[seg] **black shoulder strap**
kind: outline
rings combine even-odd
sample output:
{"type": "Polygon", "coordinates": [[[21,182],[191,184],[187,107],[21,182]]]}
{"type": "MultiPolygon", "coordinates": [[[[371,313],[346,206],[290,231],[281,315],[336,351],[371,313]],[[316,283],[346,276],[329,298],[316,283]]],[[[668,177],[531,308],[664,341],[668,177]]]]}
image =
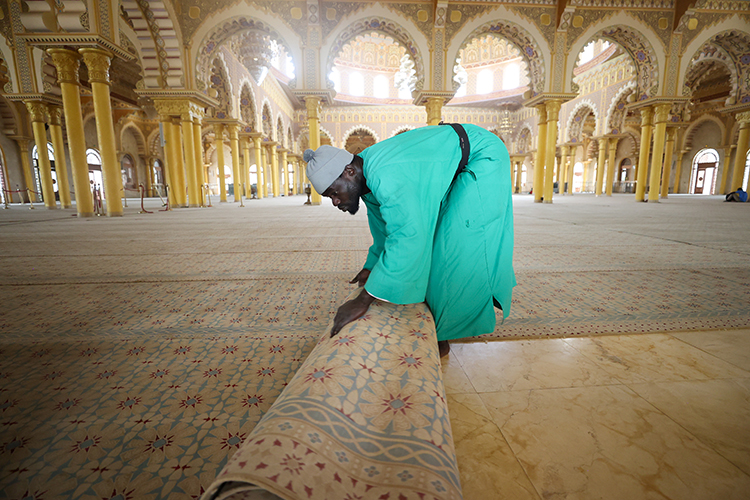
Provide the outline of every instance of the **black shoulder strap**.
{"type": "Polygon", "coordinates": [[[460,172],[465,168],[468,163],[470,152],[470,147],[468,137],[465,130],[461,124],[440,122],[439,125],[448,125],[452,127],[458,135],[462,156],[457,170],[454,176],[454,182],[460,172]]]}

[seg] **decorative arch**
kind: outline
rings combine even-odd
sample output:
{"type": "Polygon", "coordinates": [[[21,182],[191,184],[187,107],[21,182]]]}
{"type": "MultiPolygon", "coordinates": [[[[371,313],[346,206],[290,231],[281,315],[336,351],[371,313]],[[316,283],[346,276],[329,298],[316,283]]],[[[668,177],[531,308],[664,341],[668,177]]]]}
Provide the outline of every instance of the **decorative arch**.
{"type": "Polygon", "coordinates": [[[287,128],[287,135],[286,133],[287,141],[287,146],[293,153],[295,149],[294,146],[294,141],[291,127],[289,125],[287,128]]]}
{"type": "Polygon", "coordinates": [[[679,74],[677,89],[684,89],[685,78],[690,67],[692,60],[705,44],[721,34],[733,31],[736,31],[747,34],[747,21],[739,17],[738,13],[729,18],[707,27],[701,31],[700,36],[696,38],[686,46],[680,61],[680,67],[685,69],[679,74]]]}
{"type": "MultiPolygon", "coordinates": [[[[400,134],[414,129],[414,127],[408,125],[404,125],[393,130],[393,131],[389,137],[393,137],[400,134]]],[[[379,143],[379,138],[378,141],[379,143]]]]}
{"type": "Polygon", "coordinates": [[[736,29],[731,29],[716,34],[708,40],[694,53],[684,74],[682,82],[682,89],[683,95],[690,95],[700,83],[702,79],[710,75],[709,65],[720,64],[726,68],[730,74],[731,88],[730,97],[727,101],[727,105],[742,104],[750,102],[750,54],[750,34],[736,29]]]}
{"type": "Polygon", "coordinates": [[[276,120],[276,130],[275,128],[276,136],[276,140],[282,148],[286,148],[285,140],[284,127],[283,119],[281,113],[278,113],[276,120]]]}
{"type": "Polygon", "coordinates": [[[608,110],[606,120],[606,133],[619,134],[622,130],[627,112],[626,106],[628,97],[636,91],[636,84],[633,82],[628,82],[625,86],[621,87],[613,98],[608,110]]]}
{"type": "Polygon", "coordinates": [[[599,130],[599,114],[595,104],[586,98],[578,103],[572,111],[567,125],[568,137],[568,142],[578,143],[582,142],[582,136],[583,126],[589,114],[593,115],[596,122],[596,130],[599,130]]]}
{"type": "MultiPolygon", "coordinates": [[[[519,49],[529,70],[530,86],[534,96],[544,91],[546,81],[544,55],[537,41],[526,29],[515,23],[502,19],[488,22],[476,28],[464,38],[462,42],[449,52],[450,61],[455,61],[460,51],[468,46],[473,39],[488,35],[495,36],[509,41],[519,49]]],[[[458,90],[458,84],[454,79],[457,67],[455,65],[450,76],[453,83],[453,90],[458,90]]]]}
{"type": "Polygon", "coordinates": [[[142,157],[147,156],[147,143],[142,131],[140,129],[135,123],[131,122],[122,127],[119,136],[119,142],[120,148],[122,147],[123,139],[125,132],[129,130],[133,130],[136,141],[138,148],[138,155],[142,157]]]}
{"type": "Polygon", "coordinates": [[[350,135],[356,131],[360,130],[364,131],[368,133],[374,137],[376,143],[381,140],[378,134],[371,128],[365,125],[357,125],[350,127],[343,136],[341,143],[342,149],[345,145],[350,135]]]}
{"type": "Polygon", "coordinates": [[[192,56],[196,63],[196,77],[199,90],[207,84],[210,65],[219,48],[232,38],[237,35],[250,30],[263,32],[283,46],[294,62],[295,67],[301,68],[301,54],[299,49],[292,50],[296,44],[291,44],[279,33],[296,33],[293,28],[285,24],[279,19],[250,17],[246,15],[247,7],[243,3],[226,10],[221,13],[206,20],[201,27],[195,33],[192,40],[200,40],[193,50],[192,56]]]}
{"type": "Polygon", "coordinates": [[[721,133],[721,140],[720,145],[728,144],[726,143],[727,133],[726,127],[722,119],[718,116],[710,113],[706,113],[696,118],[686,129],[684,135],[684,144],[682,149],[691,149],[693,145],[693,139],[696,132],[699,129],[708,122],[712,122],[718,126],[721,133]]]}
{"type": "Polygon", "coordinates": [[[161,138],[160,129],[157,127],[149,134],[146,140],[149,155],[157,157],[160,157],[161,142],[161,138]]]}
{"type": "Polygon", "coordinates": [[[333,88],[333,82],[328,80],[328,76],[333,69],[334,61],[346,43],[361,35],[373,32],[377,32],[391,37],[405,48],[408,55],[412,57],[414,61],[417,80],[415,86],[416,90],[423,90],[426,78],[424,57],[411,33],[418,32],[415,25],[412,30],[408,30],[395,21],[381,16],[369,16],[347,23],[341,23],[344,27],[334,35],[332,43],[320,51],[327,54],[323,77],[328,88],[333,88]]]}
{"type": "Polygon", "coordinates": [[[215,113],[215,118],[227,118],[235,116],[233,112],[233,101],[232,96],[234,95],[231,82],[224,57],[223,53],[218,53],[212,61],[210,79],[209,83],[210,87],[216,90],[217,94],[216,98],[219,104],[215,110],[211,110],[215,113]]]}
{"type": "Polygon", "coordinates": [[[250,84],[246,79],[242,81],[239,102],[240,116],[239,118],[251,128],[250,132],[254,132],[258,130],[257,123],[257,113],[255,101],[255,97],[250,84]]]}
{"type": "Polygon", "coordinates": [[[652,28],[638,19],[628,14],[626,10],[621,10],[617,14],[592,25],[571,45],[565,71],[565,84],[568,91],[573,91],[573,71],[575,67],[580,53],[587,44],[598,39],[604,39],[619,44],[631,58],[636,70],[637,91],[638,101],[657,95],[660,89],[660,78],[661,70],[665,65],[665,50],[662,43],[652,28]],[[654,47],[661,49],[657,52],[654,47]]]}
{"type": "Polygon", "coordinates": [[[524,124],[519,130],[514,140],[515,148],[515,152],[518,154],[527,153],[532,149],[531,145],[532,137],[532,132],[531,128],[528,124],[524,124]]]}

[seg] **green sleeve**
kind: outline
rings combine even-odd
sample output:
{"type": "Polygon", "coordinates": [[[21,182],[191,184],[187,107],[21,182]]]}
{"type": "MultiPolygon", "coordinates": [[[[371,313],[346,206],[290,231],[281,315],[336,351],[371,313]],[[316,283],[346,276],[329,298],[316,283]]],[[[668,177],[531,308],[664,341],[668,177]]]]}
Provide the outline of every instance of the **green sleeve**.
{"type": "Polygon", "coordinates": [[[386,228],[385,223],[380,212],[380,207],[376,202],[369,200],[365,197],[362,198],[367,208],[368,222],[373,242],[369,249],[366,261],[363,268],[371,271],[380,258],[383,251],[386,235],[386,228]]]}

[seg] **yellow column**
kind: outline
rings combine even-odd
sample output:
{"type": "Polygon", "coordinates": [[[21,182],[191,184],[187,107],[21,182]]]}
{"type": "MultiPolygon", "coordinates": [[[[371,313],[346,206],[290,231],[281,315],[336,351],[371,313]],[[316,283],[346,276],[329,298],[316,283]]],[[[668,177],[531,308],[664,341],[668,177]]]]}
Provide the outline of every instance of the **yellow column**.
{"type": "MultiPolygon", "coordinates": [[[[24,183],[29,190],[28,195],[30,197],[29,202],[34,202],[38,200],[37,196],[35,193],[36,187],[34,184],[32,169],[30,161],[28,138],[15,138],[16,141],[19,147],[21,163],[22,165],[22,172],[24,179],[24,183]]],[[[26,199],[25,198],[21,192],[22,199],[26,199]]]]}
{"type": "Polygon", "coordinates": [[[538,203],[543,201],[544,189],[544,174],[547,138],[547,113],[545,104],[536,106],[539,114],[538,121],[538,143],[534,167],[533,182],[534,202],[538,203]]]}
{"type": "Polygon", "coordinates": [[[605,163],[607,148],[607,138],[601,136],[598,140],[599,149],[598,147],[598,158],[596,175],[595,186],[595,195],[599,197],[602,193],[603,181],[604,177],[605,163]]]}
{"type": "Polygon", "coordinates": [[[689,151],[687,150],[679,150],[678,157],[676,165],[675,174],[675,182],[673,190],[673,193],[676,194],[680,192],[680,185],[682,165],[684,155],[689,151]]]}
{"type": "Polygon", "coordinates": [[[56,199],[55,201],[53,182],[51,174],[51,167],[48,156],[47,141],[47,136],[45,126],[45,122],[47,111],[47,105],[40,101],[28,101],[25,103],[29,112],[38,154],[38,161],[39,173],[42,186],[42,192],[45,206],[49,209],[57,209],[56,199]]]}
{"type": "Polygon", "coordinates": [[[257,197],[260,199],[266,196],[264,189],[265,183],[265,175],[263,170],[262,153],[260,133],[255,133],[252,137],[256,167],[257,185],[257,197]]]}
{"type": "Polygon", "coordinates": [[[224,139],[224,125],[219,123],[214,123],[215,139],[214,139],[217,152],[217,165],[220,194],[220,202],[227,202],[227,195],[225,179],[225,162],[224,139]]]}
{"type": "Polygon", "coordinates": [[[247,194],[251,196],[252,192],[250,178],[250,170],[252,163],[252,159],[250,153],[250,138],[246,136],[243,136],[242,141],[244,164],[243,173],[247,194]]]}
{"type": "Polygon", "coordinates": [[[518,162],[516,182],[515,187],[515,192],[520,194],[521,190],[522,181],[523,167],[523,159],[522,159],[518,162]]]}
{"type": "Polygon", "coordinates": [[[737,115],[736,120],[739,124],[739,134],[738,138],[731,184],[727,189],[727,193],[736,190],[742,186],[743,176],[745,168],[748,149],[750,142],[750,110],[737,115]]]}
{"type": "Polygon", "coordinates": [[[164,138],[165,161],[163,166],[164,180],[165,185],[169,187],[167,191],[169,206],[173,208],[177,206],[175,185],[176,187],[176,160],[173,153],[173,144],[174,140],[172,132],[172,120],[170,116],[165,115],[160,116],[164,138]]]}
{"type": "Polygon", "coordinates": [[[268,197],[268,184],[270,173],[269,161],[268,152],[266,146],[265,148],[265,142],[261,148],[263,177],[263,193],[264,197],[268,197]]]}
{"type": "Polygon", "coordinates": [[[294,163],[295,168],[294,173],[294,187],[293,194],[297,195],[301,193],[301,162],[299,156],[295,154],[294,163]]]}
{"type": "Polygon", "coordinates": [[[636,201],[645,201],[645,193],[648,175],[648,165],[651,140],[653,112],[653,108],[649,106],[641,109],[641,137],[639,154],[638,169],[636,175],[636,201]]]}
{"type": "Polygon", "coordinates": [[[607,196],[612,196],[613,187],[615,171],[615,166],[617,147],[619,140],[617,137],[609,137],[609,146],[608,163],[606,173],[606,181],[605,192],[607,196]]]}
{"type": "Polygon", "coordinates": [[[544,203],[553,203],[554,179],[553,173],[555,168],[556,150],[559,111],[561,107],[561,101],[557,100],[551,100],[546,103],[547,125],[546,136],[547,134],[545,157],[544,203]]]}
{"type": "MultiPolygon", "coordinates": [[[[717,192],[724,194],[727,194],[733,190],[727,189],[727,179],[729,178],[729,174],[731,170],[731,163],[732,153],[736,146],[734,145],[723,146],[724,155],[724,159],[722,168],[722,172],[720,180],[720,184],[718,186],[717,192]]],[[[680,158],[681,158],[685,151],[680,151],[680,158]]],[[[681,168],[681,161],[680,163],[677,168],[681,168]]],[[[675,192],[677,192],[675,186],[675,192]]],[[[676,173],[677,176],[677,170],[676,173]]]]}
{"type": "Polygon", "coordinates": [[[667,199],[670,181],[671,167],[673,156],[675,137],[677,129],[673,127],[671,127],[666,130],[666,144],[664,164],[661,185],[661,198],[667,199]]]}
{"type": "Polygon", "coordinates": [[[201,116],[194,114],[193,119],[193,141],[194,147],[196,181],[198,185],[198,195],[199,205],[203,207],[206,205],[206,193],[201,189],[205,183],[204,173],[205,171],[203,157],[202,134],[201,116]]]}
{"type": "MultiPolygon", "coordinates": [[[[315,96],[306,96],[305,101],[308,118],[308,126],[310,142],[309,147],[315,151],[320,145],[319,114],[320,102],[320,98],[315,96]]],[[[311,185],[311,195],[310,199],[312,205],[320,205],[322,200],[321,196],[311,185]]]]}
{"type": "Polygon", "coordinates": [[[513,191],[511,192],[515,192],[516,181],[519,175],[520,175],[518,171],[518,161],[515,157],[511,156],[511,184],[513,191]]]}
{"type": "Polygon", "coordinates": [[[280,196],[280,189],[279,168],[278,155],[276,149],[277,144],[274,140],[268,143],[268,154],[270,157],[270,165],[271,173],[272,189],[273,195],[275,198],[280,196]]]}
{"type": "Polygon", "coordinates": [[[288,163],[287,159],[288,149],[282,148],[279,152],[280,160],[281,181],[280,183],[281,191],[283,196],[288,196],[289,192],[289,186],[288,163]]]}
{"type": "Polygon", "coordinates": [[[228,127],[230,139],[230,144],[232,160],[234,183],[234,200],[241,202],[242,196],[242,178],[240,169],[239,152],[239,148],[238,125],[234,124],[230,124],[228,127]]]}
{"type": "Polygon", "coordinates": [[[63,106],[71,165],[77,213],[78,217],[89,217],[94,215],[92,194],[89,179],[85,139],[80,98],[79,70],[81,56],[76,52],[65,49],[47,49],[57,70],[57,75],[62,94],[63,106]]]}
{"type": "Polygon", "coordinates": [[[560,164],[561,180],[559,184],[559,193],[564,194],[566,190],[565,189],[566,183],[569,183],[568,170],[567,165],[570,147],[566,145],[561,147],[561,159],[560,164]]]}
{"type": "Polygon", "coordinates": [[[654,146],[652,156],[650,176],[648,201],[654,203],[658,203],[659,199],[661,170],[663,158],[666,133],[666,125],[669,118],[669,112],[672,106],[668,104],[660,104],[655,107],[654,120],[654,146]]]}
{"type": "Polygon", "coordinates": [[[55,155],[55,169],[57,178],[59,198],[62,208],[72,208],[70,193],[70,187],[65,156],[64,144],[61,123],[62,125],[62,107],[51,105],[47,108],[50,137],[52,142],[55,155]]]}
{"type": "Polygon", "coordinates": [[[183,157],[183,144],[181,130],[181,118],[173,118],[171,122],[172,135],[173,139],[172,150],[175,160],[175,179],[173,187],[175,190],[176,206],[184,208],[188,206],[187,200],[186,167],[183,157]]]}
{"type": "Polygon", "coordinates": [[[102,159],[102,173],[103,177],[107,216],[122,216],[123,212],[121,197],[123,187],[122,183],[121,168],[117,160],[117,153],[115,149],[115,138],[110,96],[109,68],[112,54],[104,50],[96,48],[83,48],[78,50],[82,55],[88,71],[93,98],[98,142],[102,159]]]}
{"type": "Polygon", "coordinates": [[[427,117],[427,125],[438,125],[441,120],[441,114],[443,103],[443,98],[439,97],[428,97],[425,105],[427,117]]]}
{"type": "Polygon", "coordinates": [[[200,191],[198,179],[198,174],[196,165],[193,124],[193,116],[188,112],[181,114],[181,126],[182,132],[185,167],[185,172],[187,181],[189,208],[200,207],[200,191]]]}

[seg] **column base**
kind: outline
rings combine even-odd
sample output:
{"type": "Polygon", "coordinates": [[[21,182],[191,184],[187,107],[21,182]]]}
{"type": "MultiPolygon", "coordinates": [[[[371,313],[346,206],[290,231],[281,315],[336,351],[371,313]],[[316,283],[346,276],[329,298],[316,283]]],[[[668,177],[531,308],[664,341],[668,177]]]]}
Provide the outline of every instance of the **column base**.
{"type": "Polygon", "coordinates": [[[200,208],[200,205],[198,204],[190,204],[189,203],[188,208],[200,208]]]}
{"type": "Polygon", "coordinates": [[[535,199],[534,202],[535,203],[541,203],[544,201],[540,199],[539,200],[535,199]]]}
{"type": "Polygon", "coordinates": [[[68,209],[72,208],[72,205],[62,205],[61,209],[68,209]]]}
{"type": "Polygon", "coordinates": [[[543,200],[543,203],[548,204],[552,204],[553,202],[553,200],[543,200]]]}
{"type": "Polygon", "coordinates": [[[92,212],[80,212],[76,215],[80,218],[83,218],[94,217],[95,214],[92,212]]]}
{"type": "Polygon", "coordinates": [[[655,199],[648,199],[647,201],[650,203],[659,203],[659,199],[657,198],[653,198],[655,199]]]}
{"type": "Polygon", "coordinates": [[[56,206],[48,206],[44,207],[47,208],[49,210],[56,210],[59,208],[56,206]]]}
{"type": "Polygon", "coordinates": [[[668,199],[668,195],[663,195],[662,197],[661,195],[661,199],[668,199]]]}
{"type": "Polygon", "coordinates": [[[109,217],[122,217],[123,215],[123,213],[121,212],[118,212],[114,213],[107,213],[106,216],[109,217]]]}

